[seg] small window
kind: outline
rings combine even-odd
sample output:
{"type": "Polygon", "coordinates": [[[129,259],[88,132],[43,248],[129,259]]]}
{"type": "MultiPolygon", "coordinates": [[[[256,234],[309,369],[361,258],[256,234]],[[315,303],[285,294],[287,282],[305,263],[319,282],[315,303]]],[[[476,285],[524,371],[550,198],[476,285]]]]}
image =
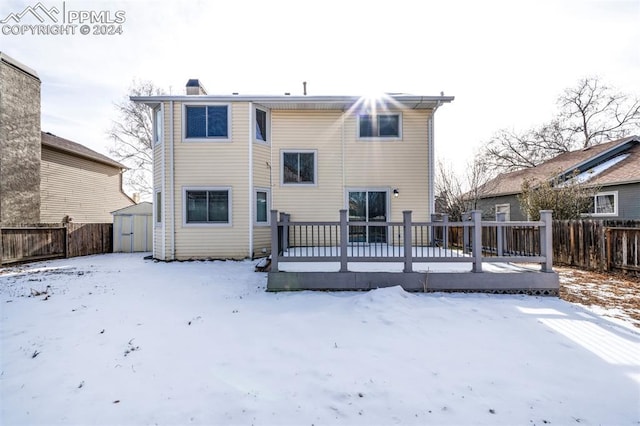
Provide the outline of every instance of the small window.
{"type": "Polygon", "coordinates": [[[283,152],[282,157],[282,184],[316,184],[316,152],[303,151],[305,152],[283,152]]]}
{"type": "Polygon", "coordinates": [[[613,191],[611,192],[604,192],[598,193],[593,197],[593,201],[590,208],[589,213],[598,216],[618,216],[618,191],[613,191]]]}
{"type": "Polygon", "coordinates": [[[162,108],[158,107],[160,108],[155,109],[154,112],[154,131],[153,136],[154,140],[154,144],[157,144],[161,142],[162,138],[162,130],[163,126],[162,119],[162,108]]]}
{"type": "Polygon", "coordinates": [[[215,190],[185,190],[185,215],[187,224],[195,224],[199,223],[208,224],[230,224],[230,189],[217,189],[215,190]]]}
{"type": "Polygon", "coordinates": [[[264,110],[256,108],[255,111],[255,136],[256,140],[266,142],[268,141],[267,114],[268,113],[264,110]]]}
{"type": "Polygon", "coordinates": [[[209,106],[190,106],[185,106],[185,139],[229,139],[229,117],[227,105],[209,106]]]}
{"type": "Polygon", "coordinates": [[[271,191],[264,189],[257,189],[255,193],[256,209],[256,216],[255,218],[256,224],[263,225],[269,224],[269,204],[270,206],[269,193],[271,191]]]}
{"type": "Polygon", "coordinates": [[[401,120],[399,114],[381,114],[379,115],[359,115],[359,138],[400,138],[401,120]]]}
{"type": "MultiPolygon", "coordinates": [[[[495,207],[495,212],[498,213],[505,213],[505,221],[510,221],[510,204],[496,204],[495,207]]],[[[496,219],[497,219],[497,215],[496,215],[496,219]]]]}
{"type": "Polygon", "coordinates": [[[162,193],[159,191],[156,192],[155,203],[155,208],[156,218],[155,222],[158,224],[162,223],[162,193]]]}

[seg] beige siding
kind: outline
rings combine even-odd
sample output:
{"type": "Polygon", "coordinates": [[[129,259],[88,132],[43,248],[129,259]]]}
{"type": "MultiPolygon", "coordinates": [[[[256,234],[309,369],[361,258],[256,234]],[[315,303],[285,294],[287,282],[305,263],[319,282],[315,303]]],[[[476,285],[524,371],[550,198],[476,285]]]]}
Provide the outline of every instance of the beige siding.
{"type": "Polygon", "coordinates": [[[338,111],[272,111],[272,132],[273,156],[272,179],[274,184],[272,194],[272,208],[290,213],[293,220],[339,220],[339,211],[344,205],[342,178],[342,113],[338,111]],[[301,185],[281,185],[281,154],[283,150],[316,150],[317,160],[317,182],[315,186],[301,185]]]}
{"type": "Polygon", "coordinates": [[[244,258],[249,256],[249,178],[249,103],[232,103],[232,140],[228,142],[183,142],[182,137],[182,106],[176,102],[176,114],[174,134],[175,140],[175,182],[174,193],[176,210],[175,215],[175,257],[179,259],[202,258],[244,258]],[[231,226],[219,225],[188,225],[183,223],[184,196],[183,190],[188,187],[227,187],[232,189],[232,222],[231,226]]]}
{"type": "MultiPolygon", "coordinates": [[[[253,175],[254,189],[260,188],[271,189],[271,196],[273,196],[273,186],[271,169],[272,165],[272,156],[271,145],[267,145],[263,143],[253,143],[253,175]]],[[[253,257],[261,257],[270,254],[270,229],[268,226],[256,225],[253,231],[253,257]]],[[[255,204],[253,207],[254,211],[253,214],[255,218],[255,204]]]]}
{"type": "Polygon", "coordinates": [[[154,156],[153,161],[153,186],[154,184],[153,215],[154,219],[153,230],[153,257],[162,260],[170,259],[169,252],[170,244],[169,240],[170,236],[168,231],[170,223],[167,216],[171,214],[170,201],[168,194],[167,188],[169,188],[168,179],[168,171],[163,169],[166,165],[166,159],[168,155],[168,150],[170,130],[170,103],[166,102],[162,105],[163,111],[163,130],[160,142],[154,146],[153,152],[154,156]],[[161,191],[161,223],[156,222],[156,214],[157,208],[156,191],[161,191]]]}
{"type": "Polygon", "coordinates": [[[48,223],[54,223],[61,222],[65,216],[69,216],[77,223],[86,223],[97,222],[108,223],[112,222],[111,212],[133,204],[131,200],[121,191],[121,176],[119,168],[114,167],[61,152],[42,146],[41,178],[41,222],[48,223]]]}
{"type": "Polygon", "coordinates": [[[345,165],[345,187],[350,188],[369,188],[388,189],[390,196],[391,221],[402,221],[402,210],[412,210],[414,220],[429,221],[428,182],[429,178],[428,157],[427,125],[431,110],[403,110],[402,115],[402,140],[358,140],[357,115],[350,115],[345,121],[346,156],[345,165]],[[398,189],[400,194],[397,199],[391,195],[393,189],[398,189]]]}

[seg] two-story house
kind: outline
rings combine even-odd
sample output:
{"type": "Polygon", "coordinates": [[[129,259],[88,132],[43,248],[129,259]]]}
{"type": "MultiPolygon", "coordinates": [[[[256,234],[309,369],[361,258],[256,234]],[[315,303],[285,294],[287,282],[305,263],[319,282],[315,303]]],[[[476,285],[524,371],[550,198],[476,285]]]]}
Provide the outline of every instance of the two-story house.
{"type": "MultiPolygon", "coordinates": [[[[338,220],[340,209],[348,209],[350,221],[402,221],[402,210],[412,210],[414,221],[427,221],[434,210],[434,115],[438,107],[453,100],[453,96],[420,96],[397,94],[377,97],[335,96],[290,96],[208,95],[197,79],[188,81],[186,95],[172,95],[132,97],[133,101],[146,104],[154,110],[154,257],[165,260],[186,259],[260,257],[270,252],[270,209],[288,212],[294,220],[325,221],[338,220]]],[[[384,242],[387,237],[383,227],[371,227],[370,231],[349,237],[368,242],[384,242]]]]}

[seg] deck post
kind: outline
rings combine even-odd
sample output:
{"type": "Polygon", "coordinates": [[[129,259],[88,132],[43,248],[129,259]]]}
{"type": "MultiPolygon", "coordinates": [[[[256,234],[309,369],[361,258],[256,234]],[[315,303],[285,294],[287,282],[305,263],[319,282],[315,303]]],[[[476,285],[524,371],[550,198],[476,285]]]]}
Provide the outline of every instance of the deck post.
{"type": "Polygon", "coordinates": [[[482,211],[478,210],[474,210],[471,212],[471,216],[473,223],[473,232],[472,247],[473,263],[472,272],[482,272],[482,226],[481,219],[482,211]]]}
{"type": "Polygon", "coordinates": [[[540,210],[540,220],[545,223],[540,229],[540,247],[542,256],[545,258],[545,262],[541,266],[541,272],[553,272],[553,251],[552,234],[553,236],[552,227],[552,210],[540,210]]]}
{"type": "Polygon", "coordinates": [[[443,247],[446,251],[448,249],[449,229],[448,223],[449,219],[448,217],[449,215],[445,213],[446,214],[442,214],[442,220],[443,224],[442,228],[443,236],[443,247]]]}
{"type": "Polygon", "coordinates": [[[431,247],[436,247],[436,236],[434,223],[440,221],[438,220],[440,215],[436,213],[432,213],[430,216],[430,220],[432,224],[430,227],[430,243],[431,247]]]}
{"type": "MultiPolygon", "coordinates": [[[[470,237],[469,232],[470,234],[470,230],[468,226],[463,226],[463,253],[465,254],[469,254],[470,237]]],[[[464,214],[463,212],[462,218],[463,222],[469,222],[470,220],[469,214],[465,212],[464,214]]]]}
{"type": "Polygon", "coordinates": [[[288,242],[289,238],[288,237],[289,227],[288,223],[290,218],[290,215],[284,212],[280,212],[280,220],[282,223],[282,235],[281,248],[283,253],[287,251],[288,249],[288,242]]]}
{"type": "MultiPolygon", "coordinates": [[[[498,224],[496,228],[497,244],[497,256],[503,256],[504,252],[504,229],[502,225],[498,224]]],[[[496,222],[505,222],[506,218],[506,212],[496,212],[496,222]]]]}
{"type": "Polygon", "coordinates": [[[341,209],[340,212],[340,272],[348,272],[347,250],[349,234],[348,231],[347,215],[348,211],[345,209],[341,209]]]}
{"type": "Polygon", "coordinates": [[[279,248],[278,245],[278,210],[270,210],[271,232],[271,272],[279,272],[278,267],[279,248]]]}
{"type": "Polygon", "coordinates": [[[403,229],[404,263],[404,268],[403,272],[407,273],[409,272],[413,272],[412,265],[412,218],[411,220],[412,211],[408,210],[403,212],[403,229]]]}

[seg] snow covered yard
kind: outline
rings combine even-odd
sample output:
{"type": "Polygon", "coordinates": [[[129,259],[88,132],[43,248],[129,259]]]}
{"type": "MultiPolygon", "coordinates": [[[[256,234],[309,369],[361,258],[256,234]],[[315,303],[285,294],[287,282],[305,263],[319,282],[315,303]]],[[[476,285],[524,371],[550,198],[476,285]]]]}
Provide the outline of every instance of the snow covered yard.
{"type": "Polygon", "coordinates": [[[492,425],[638,424],[640,420],[640,332],[627,322],[613,322],[579,306],[552,297],[470,294],[412,294],[395,287],[365,292],[323,293],[265,293],[266,274],[252,272],[254,262],[190,262],[156,263],[136,254],[114,254],[45,262],[0,270],[0,424],[23,424],[298,425],[487,424],[492,425]]]}

